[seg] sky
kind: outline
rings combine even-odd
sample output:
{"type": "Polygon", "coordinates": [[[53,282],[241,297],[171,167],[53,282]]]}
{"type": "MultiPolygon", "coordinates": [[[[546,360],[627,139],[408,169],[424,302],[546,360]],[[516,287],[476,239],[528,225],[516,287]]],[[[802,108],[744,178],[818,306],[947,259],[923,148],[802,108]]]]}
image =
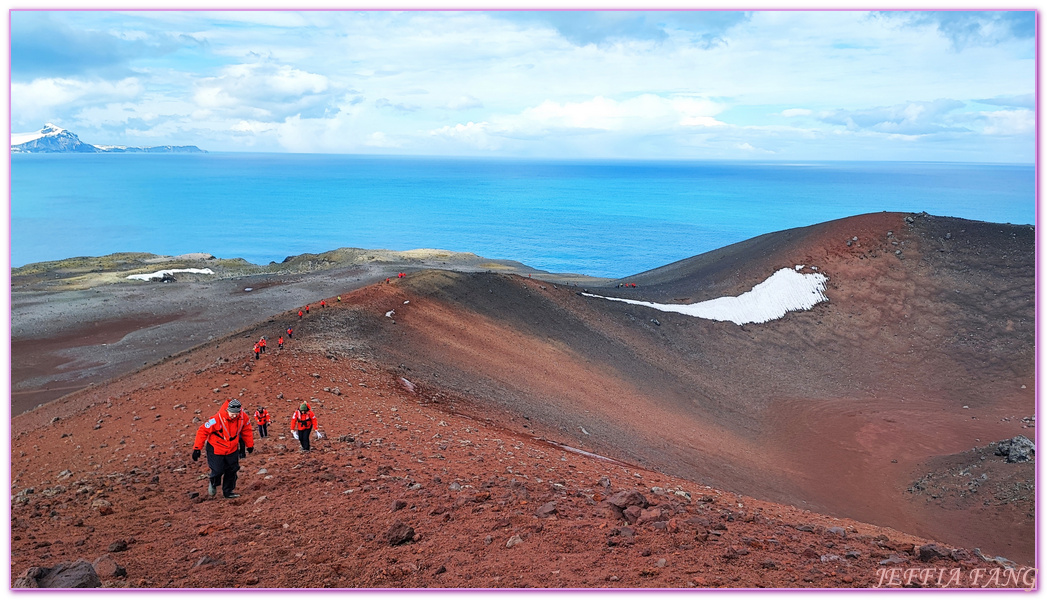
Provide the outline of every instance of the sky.
{"type": "Polygon", "coordinates": [[[208,151],[473,156],[532,158],[795,160],[896,160],[1031,163],[1035,160],[1035,12],[791,10],[735,11],[676,10],[494,11],[279,11],[275,10],[39,11],[11,10],[11,132],[32,132],[49,122],[76,133],[83,142],[102,145],[196,145],[208,151]]]}

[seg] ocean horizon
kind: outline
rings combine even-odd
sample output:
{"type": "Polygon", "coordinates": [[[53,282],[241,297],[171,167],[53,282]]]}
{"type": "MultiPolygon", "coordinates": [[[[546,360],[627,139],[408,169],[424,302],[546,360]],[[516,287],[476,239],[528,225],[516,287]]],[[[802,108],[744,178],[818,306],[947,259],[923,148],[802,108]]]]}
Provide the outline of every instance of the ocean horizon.
{"type": "Polygon", "coordinates": [[[915,212],[999,223],[1030,224],[1035,223],[1035,165],[914,162],[783,162],[612,160],[541,160],[302,154],[209,153],[205,154],[12,154],[11,159],[11,266],[76,257],[132,252],[172,255],[200,252],[262,264],[305,253],[317,253],[344,247],[397,250],[434,248],[518,261],[538,270],[616,278],[625,277],[764,234],[870,212],[915,212]]]}

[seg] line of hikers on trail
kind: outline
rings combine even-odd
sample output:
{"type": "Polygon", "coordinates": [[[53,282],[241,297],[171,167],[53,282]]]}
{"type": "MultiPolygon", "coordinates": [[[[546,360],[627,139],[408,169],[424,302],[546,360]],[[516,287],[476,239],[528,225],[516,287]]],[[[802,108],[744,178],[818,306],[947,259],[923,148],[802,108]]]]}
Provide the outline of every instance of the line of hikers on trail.
{"type": "MultiPolygon", "coordinates": [[[[259,359],[261,354],[266,353],[268,341],[266,336],[262,336],[254,345],[253,351],[255,360],[259,359]]],[[[309,313],[311,307],[308,304],[298,311],[299,318],[303,318],[304,314],[309,313]]],[[[277,345],[278,349],[282,350],[284,345],[284,337],[282,333],[277,340],[277,345]]],[[[293,339],[293,328],[289,326],[286,330],[287,339],[293,339]]],[[[320,307],[323,308],[327,306],[326,300],[321,298],[320,307]]],[[[342,300],[339,294],[335,300],[340,303],[342,300]]]]}
{"type": "MultiPolygon", "coordinates": [[[[250,418],[236,398],[225,402],[214,416],[199,427],[195,438],[191,458],[195,463],[205,451],[209,472],[208,496],[214,497],[220,487],[225,498],[236,498],[241,496],[235,492],[237,473],[240,469],[239,460],[254,451],[254,435],[250,418]]],[[[291,417],[290,428],[293,438],[299,441],[302,452],[310,452],[310,436],[315,433],[317,439],[324,437],[319,430],[316,416],[307,403],[303,402],[291,417]]],[[[268,427],[272,420],[270,413],[262,405],[253,414],[260,438],[269,438],[268,427]]],[[[253,349],[256,361],[266,351],[268,343],[267,337],[263,336],[255,344],[253,349]]],[[[299,319],[309,312],[311,307],[307,304],[298,313],[299,319]]],[[[284,338],[282,333],[277,339],[277,348],[283,350],[284,338]]],[[[286,329],[287,339],[293,339],[293,326],[286,329]]],[[[324,309],[327,305],[325,299],[321,299],[319,306],[324,309]]],[[[342,299],[340,295],[335,300],[340,303],[342,299]]]]}
{"type": "MultiPolygon", "coordinates": [[[[254,451],[254,435],[249,416],[243,409],[241,402],[235,398],[225,401],[216,414],[200,426],[196,434],[191,457],[195,463],[205,451],[209,470],[208,496],[214,497],[220,487],[224,497],[232,499],[240,496],[235,491],[240,465],[238,461],[254,451]]],[[[310,436],[315,433],[317,439],[324,437],[319,430],[316,416],[306,402],[302,402],[291,418],[290,425],[292,436],[300,442],[302,452],[310,452],[310,436]]],[[[254,414],[260,438],[269,438],[268,426],[272,419],[270,413],[260,405],[254,414]]]]}

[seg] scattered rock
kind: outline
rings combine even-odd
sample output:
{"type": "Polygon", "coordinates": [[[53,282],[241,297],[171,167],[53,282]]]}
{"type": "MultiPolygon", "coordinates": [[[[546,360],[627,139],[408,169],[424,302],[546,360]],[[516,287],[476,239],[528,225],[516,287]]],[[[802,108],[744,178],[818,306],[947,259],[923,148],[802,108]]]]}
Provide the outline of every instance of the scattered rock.
{"type": "Polygon", "coordinates": [[[879,562],[880,565],[892,565],[899,564],[907,562],[907,559],[899,556],[895,554],[891,554],[888,558],[879,562]]]}
{"type": "Polygon", "coordinates": [[[951,558],[951,551],[936,544],[926,544],[928,545],[920,546],[917,550],[917,554],[920,560],[924,562],[930,562],[938,558],[945,559],[951,558]]]}
{"type": "Polygon", "coordinates": [[[99,514],[103,516],[113,514],[114,510],[111,503],[107,500],[101,498],[97,498],[92,503],[92,507],[96,509],[99,513],[99,514]]]}
{"type": "Polygon", "coordinates": [[[207,555],[203,555],[195,562],[192,568],[195,569],[206,565],[213,564],[219,564],[225,562],[219,559],[215,559],[207,555]]]}
{"type": "Polygon", "coordinates": [[[523,543],[523,539],[517,534],[509,538],[506,544],[506,548],[511,548],[522,543],[523,543]]]}
{"type": "Polygon", "coordinates": [[[554,515],[558,513],[556,501],[550,501],[540,506],[536,511],[535,515],[539,518],[547,518],[554,515]]]}
{"type": "Polygon", "coordinates": [[[117,540],[109,545],[108,550],[110,552],[122,552],[127,551],[128,545],[127,541],[123,540],[117,540]]]}
{"type": "Polygon", "coordinates": [[[632,505],[627,507],[622,511],[625,520],[630,524],[636,524],[639,518],[643,511],[644,510],[637,505],[632,505]]]}
{"type": "Polygon", "coordinates": [[[668,517],[664,515],[662,508],[657,507],[646,509],[642,509],[636,521],[637,526],[642,524],[666,521],[668,517]]]}
{"type": "Polygon", "coordinates": [[[123,577],[127,575],[127,571],[123,566],[119,565],[111,555],[107,554],[103,554],[94,561],[92,565],[99,577],[106,579],[117,577],[123,577]]]}
{"type": "Polygon", "coordinates": [[[385,539],[389,545],[394,546],[401,545],[413,541],[415,537],[415,532],[413,528],[397,520],[390,527],[385,534],[385,539]]]}
{"type": "Polygon", "coordinates": [[[597,515],[601,517],[617,520],[625,519],[622,509],[605,500],[598,504],[597,509],[597,515]]]}
{"type": "Polygon", "coordinates": [[[606,499],[607,502],[623,510],[627,507],[632,506],[638,506],[645,509],[648,505],[646,498],[640,492],[633,490],[624,490],[614,494],[606,499]]]}
{"type": "Polygon", "coordinates": [[[391,509],[394,512],[403,509],[407,507],[407,502],[402,499],[398,499],[393,502],[391,509]]]}

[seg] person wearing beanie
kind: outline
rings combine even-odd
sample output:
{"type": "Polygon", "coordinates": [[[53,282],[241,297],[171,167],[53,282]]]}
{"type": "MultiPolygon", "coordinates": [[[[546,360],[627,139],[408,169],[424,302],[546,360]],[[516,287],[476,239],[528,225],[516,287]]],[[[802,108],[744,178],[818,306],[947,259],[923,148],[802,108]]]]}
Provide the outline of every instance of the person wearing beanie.
{"type": "Polygon", "coordinates": [[[241,495],[235,493],[240,458],[254,451],[253,431],[250,422],[250,417],[243,411],[240,401],[236,399],[230,399],[223,404],[218,413],[201,425],[197,432],[192,453],[192,461],[198,461],[202,450],[206,450],[208,466],[210,467],[208,496],[216,496],[217,487],[221,486],[224,498],[236,498],[241,495]]]}
{"type": "MultiPolygon", "coordinates": [[[[303,452],[310,452],[310,434],[318,427],[316,416],[311,410],[308,404],[303,402],[297,411],[292,415],[291,428],[293,435],[299,440],[303,452]]],[[[319,431],[316,436],[319,438],[319,431]]]]}

